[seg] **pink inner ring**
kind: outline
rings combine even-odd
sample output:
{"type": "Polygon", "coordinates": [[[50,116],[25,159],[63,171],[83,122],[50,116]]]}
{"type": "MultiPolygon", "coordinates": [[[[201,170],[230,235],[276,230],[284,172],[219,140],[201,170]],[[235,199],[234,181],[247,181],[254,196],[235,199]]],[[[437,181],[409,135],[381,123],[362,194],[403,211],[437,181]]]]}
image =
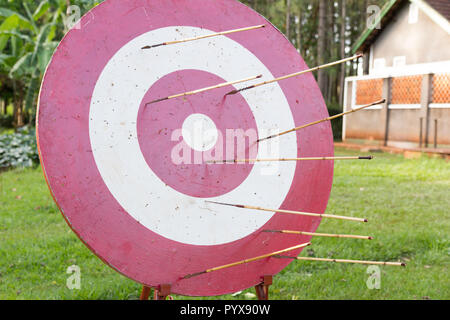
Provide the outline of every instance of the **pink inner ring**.
{"type": "Polygon", "coordinates": [[[240,185],[248,176],[254,164],[208,164],[204,161],[214,160],[255,158],[257,154],[257,129],[255,120],[248,104],[240,94],[225,96],[233,87],[229,86],[183,97],[175,98],[150,104],[148,102],[167,96],[227,82],[214,74],[198,70],[181,70],[169,74],[161,78],[148,90],[141,103],[138,115],[137,126],[138,138],[141,150],[147,163],[154,173],[165,183],[181,193],[196,197],[206,198],[219,196],[228,193],[240,185]],[[187,117],[196,113],[204,114],[212,119],[219,133],[217,143],[212,149],[203,152],[195,150],[188,146],[181,135],[181,130],[183,123],[187,117]]]}

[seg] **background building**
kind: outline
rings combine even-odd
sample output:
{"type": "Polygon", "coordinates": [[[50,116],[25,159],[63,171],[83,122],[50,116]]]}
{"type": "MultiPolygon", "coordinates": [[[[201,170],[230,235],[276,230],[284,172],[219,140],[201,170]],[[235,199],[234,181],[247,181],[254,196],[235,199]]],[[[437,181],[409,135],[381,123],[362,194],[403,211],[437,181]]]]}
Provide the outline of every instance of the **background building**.
{"type": "Polygon", "coordinates": [[[385,98],[387,102],[350,115],[343,121],[343,140],[359,139],[366,140],[373,140],[375,143],[400,147],[449,147],[450,141],[450,0],[391,0],[382,8],[378,18],[373,25],[364,32],[356,42],[353,48],[354,53],[359,52],[364,53],[363,62],[358,76],[345,78],[344,101],[344,111],[385,98]]]}

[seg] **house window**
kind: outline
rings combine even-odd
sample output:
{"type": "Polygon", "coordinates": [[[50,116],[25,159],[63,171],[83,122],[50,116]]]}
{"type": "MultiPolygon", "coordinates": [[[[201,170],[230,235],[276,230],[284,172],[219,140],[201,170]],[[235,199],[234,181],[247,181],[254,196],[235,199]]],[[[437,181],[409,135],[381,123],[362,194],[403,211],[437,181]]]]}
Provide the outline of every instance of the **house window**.
{"type": "Polygon", "coordinates": [[[409,16],[408,20],[409,24],[414,24],[418,22],[419,11],[419,7],[415,3],[411,3],[409,7],[409,16]]]}
{"type": "Polygon", "coordinates": [[[406,57],[404,56],[397,56],[393,58],[393,67],[401,67],[405,66],[406,62],[406,57]]]}
{"type": "Polygon", "coordinates": [[[378,58],[374,60],[374,67],[373,65],[374,70],[384,69],[383,68],[385,67],[385,59],[383,58],[378,58]]]}

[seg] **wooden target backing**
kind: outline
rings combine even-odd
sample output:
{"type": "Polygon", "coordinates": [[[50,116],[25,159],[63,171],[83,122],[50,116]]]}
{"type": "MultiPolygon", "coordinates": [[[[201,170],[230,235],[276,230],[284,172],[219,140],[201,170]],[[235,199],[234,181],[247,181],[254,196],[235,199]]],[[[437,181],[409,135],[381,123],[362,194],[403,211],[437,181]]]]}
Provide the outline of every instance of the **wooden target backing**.
{"type": "MultiPolygon", "coordinates": [[[[291,229],[314,232],[320,223],[320,218],[258,211],[208,204],[207,200],[318,213],[324,213],[331,189],[333,161],[314,161],[268,164],[208,164],[204,161],[218,155],[210,150],[223,150],[220,158],[237,157],[238,148],[227,154],[227,146],[233,145],[227,132],[256,132],[255,139],[263,137],[272,129],[285,130],[326,117],[327,109],[313,76],[308,74],[226,96],[228,91],[308,68],[297,51],[283,35],[262,16],[235,0],[176,0],[128,1],[108,0],[88,12],[64,38],[58,47],[45,74],[41,90],[38,113],[38,142],[41,161],[49,187],[65,219],[76,234],[100,259],[122,274],[147,286],[171,284],[173,293],[197,296],[217,295],[239,291],[259,283],[262,276],[280,272],[290,260],[270,258],[186,279],[181,278],[187,274],[280,250],[311,240],[307,237],[262,232],[267,229],[291,229]],[[265,28],[143,50],[143,46],[262,24],[265,28]],[[262,78],[189,96],[148,104],[151,100],[260,74],[262,78]],[[195,123],[203,123],[212,133],[208,144],[191,141],[185,129],[195,127],[195,123]]],[[[277,157],[333,156],[333,141],[330,123],[322,123],[302,131],[274,139],[277,157]]],[[[249,142],[245,147],[245,156],[261,158],[264,154],[266,146],[249,142]]]]}

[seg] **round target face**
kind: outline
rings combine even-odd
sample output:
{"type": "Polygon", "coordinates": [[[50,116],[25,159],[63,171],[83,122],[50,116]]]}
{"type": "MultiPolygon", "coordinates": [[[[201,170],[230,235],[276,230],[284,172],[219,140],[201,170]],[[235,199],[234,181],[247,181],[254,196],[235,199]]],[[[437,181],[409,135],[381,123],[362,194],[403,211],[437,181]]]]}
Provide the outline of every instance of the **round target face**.
{"type": "Polygon", "coordinates": [[[322,123],[299,132],[258,143],[257,139],[279,130],[283,131],[327,116],[327,110],[313,76],[309,74],[226,96],[232,90],[308,68],[297,51],[279,31],[260,15],[235,0],[120,1],[108,0],[91,10],[65,37],[57,49],[45,74],[40,96],[38,115],[38,142],[42,165],[51,191],[67,222],[84,243],[106,263],[121,273],[147,286],[171,284],[173,293],[199,296],[224,294],[241,290],[260,283],[262,275],[276,274],[291,261],[283,259],[270,258],[186,279],[181,278],[188,274],[268,253],[309,241],[310,237],[267,233],[266,229],[293,229],[314,232],[320,223],[320,218],[239,209],[205,202],[209,201],[321,213],[325,210],[332,184],[333,162],[327,161],[210,164],[208,160],[280,157],[285,158],[334,155],[330,123],[322,123]],[[142,50],[145,46],[262,24],[264,28],[142,50]],[[258,75],[262,78],[199,93],[149,104],[156,99],[258,75]]]}

